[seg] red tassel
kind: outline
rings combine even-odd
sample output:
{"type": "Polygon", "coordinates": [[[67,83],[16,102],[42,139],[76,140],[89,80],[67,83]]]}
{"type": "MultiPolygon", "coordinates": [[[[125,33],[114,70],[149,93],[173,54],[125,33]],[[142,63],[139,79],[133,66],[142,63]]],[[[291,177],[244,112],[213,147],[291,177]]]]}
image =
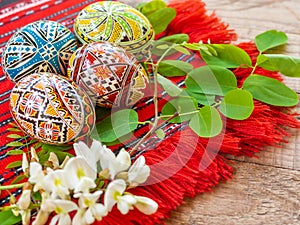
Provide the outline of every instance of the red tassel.
{"type": "Polygon", "coordinates": [[[167,218],[170,211],[175,209],[183,203],[183,198],[187,196],[192,197],[196,194],[209,191],[220,182],[231,178],[233,170],[230,166],[225,163],[223,157],[217,154],[213,154],[213,158],[206,157],[203,162],[203,155],[211,155],[211,152],[200,143],[201,139],[199,137],[199,143],[194,143],[197,139],[197,135],[193,133],[189,128],[181,132],[178,132],[168,139],[159,144],[155,149],[149,149],[144,155],[146,159],[146,163],[151,166],[151,174],[145,186],[138,187],[128,191],[133,194],[148,197],[156,201],[159,205],[158,211],[154,214],[150,216],[145,215],[137,210],[130,211],[128,215],[121,215],[119,211],[115,208],[108,216],[104,217],[102,221],[95,223],[98,224],[154,224],[161,224],[162,220],[167,218]],[[199,170],[200,164],[209,166],[204,170],[199,170]]]}
{"type": "Polygon", "coordinates": [[[169,7],[174,8],[177,13],[176,17],[169,26],[165,34],[168,35],[182,33],[188,34],[190,38],[190,42],[197,42],[202,41],[205,43],[209,42],[212,43],[229,43],[232,41],[237,40],[237,36],[233,29],[228,29],[228,25],[224,23],[213,13],[211,15],[207,15],[205,4],[200,0],[188,0],[184,1],[180,0],[175,0],[170,2],[169,7]]]}

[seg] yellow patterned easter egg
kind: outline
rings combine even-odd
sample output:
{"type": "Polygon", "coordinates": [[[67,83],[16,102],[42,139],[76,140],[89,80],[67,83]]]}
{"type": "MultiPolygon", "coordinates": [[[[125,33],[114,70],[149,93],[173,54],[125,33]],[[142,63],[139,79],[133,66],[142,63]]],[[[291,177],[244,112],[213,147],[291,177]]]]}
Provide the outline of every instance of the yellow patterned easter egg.
{"type": "Polygon", "coordinates": [[[123,48],[136,56],[140,56],[147,53],[146,52],[151,46],[151,42],[154,38],[154,31],[149,21],[141,12],[130,6],[119,2],[111,1],[101,1],[90,5],[83,9],[76,18],[74,25],[74,31],[79,40],[84,44],[93,42],[106,41],[119,44],[123,48]]]}

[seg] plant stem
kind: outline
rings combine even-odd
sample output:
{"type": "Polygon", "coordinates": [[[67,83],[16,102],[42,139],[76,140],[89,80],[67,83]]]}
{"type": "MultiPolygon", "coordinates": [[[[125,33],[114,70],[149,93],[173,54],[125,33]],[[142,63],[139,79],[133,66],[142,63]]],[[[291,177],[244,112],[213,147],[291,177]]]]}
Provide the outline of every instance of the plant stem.
{"type": "MultiPolygon", "coordinates": [[[[154,134],[157,129],[158,129],[158,122],[160,118],[159,116],[158,103],[158,81],[157,77],[158,73],[158,68],[160,63],[167,55],[176,45],[177,44],[174,44],[167,49],[158,60],[156,63],[153,63],[153,61],[151,57],[152,72],[154,87],[153,99],[154,105],[154,111],[155,109],[154,116],[154,121],[152,124],[152,128],[148,131],[146,135],[140,139],[140,141],[128,152],[131,154],[133,154],[145,140],[153,134],[154,134]]],[[[175,118],[177,116],[176,114],[175,118]]],[[[161,126],[161,125],[159,126],[160,128],[161,126]]]]}
{"type": "MultiPolygon", "coordinates": [[[[255,64],[250,74],[250,76],[254,74],[256,69],[257,69],[258,65],[257,60],[256,60],[255,64]]],[[[262,56],[262,52],[259,52],[259,56],[258,54],[257,59],[261,54],[262,56]]]]}
{"type": "Polygon", "coordinates": [[[177,115],[174,117],[174,116],[176,113],[173,115],[165,115],[159,117],[161,118],[169,118],[165,121],[169,121],[174,118],[177,116],[183,116],[195,114],[199,112],[200,111],[196,110],[195,111],[184,113],[178,113],[177,111],[177,115]]]}
{"type": "Polygon", "coordinates": [[[171,120],[179,115],[179,114],[177,111],[176,113],[160,124],[155,126],[152,126],[152,127],[148,133],[141,139],[140,140],[133,149],[132,149],[128,152],[132,155],[144,141],[152,135],[159,129],[161,128],[171,120]]]}
{"type": "Polygon", "coordinates": [[[21,188],[27,183],[23,183],[19,184],[9,185],[4,186],[0,186],[0,191],[5,190],[13,189],[17,188],[21,188]]]}

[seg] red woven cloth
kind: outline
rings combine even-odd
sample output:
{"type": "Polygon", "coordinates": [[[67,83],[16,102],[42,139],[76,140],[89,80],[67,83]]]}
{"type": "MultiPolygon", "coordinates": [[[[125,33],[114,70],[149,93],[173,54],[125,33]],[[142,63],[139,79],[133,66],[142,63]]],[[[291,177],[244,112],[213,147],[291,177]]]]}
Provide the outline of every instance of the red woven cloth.
{"type": "MultiPolygon", "coordinates": [[[[145,156],[147,164],[151,166],[151,176],[145,185],[131,190],[133,194],[149,197],[156,201],[159,205],[158,211],[154,215],[148,216],[141,213],[137,210],[133,210],[127,215],[121,215],[116,208],[98,224],[158,224],[168,217],[170,211],[182,204],[184,197],[191,196],[203,192],[209,191],[220,182],[231,178],[233,171],[228,162],[221,154],[243,155],[250,156],[267,146],[280,144],[288,134],[284,127],[299,127],[299,124],[290,111],[282,108],[268,106],[259,102],[255,102],[255,109],[251,117],[244,121],[226,120],[226,128],[220,136],[211,139],[199,138],[184,124],[174,125],[168,124],[164,128],[167,134],[166,138],[162,141],[156,137],[151,137],[145,142],[139,152],[145,156]]],[[[2,52],[6,42],[17,29],[31,22],[41,19],[45,19],[58,21],[72,30],[73,22],[79,11],[96,0],[77,1],[63,0],[33,0],[29,1],[19,1],[1,8],[0,17],[0,48],[2,52]]],[[[177,10],[177,16],[164,34],[185,33],[189,34],[192,43],[200,41],[215,43],[229,43],[237,38],[236,33],[232,30],[214,14],[208,15],[205,9],[205,4],[199,0],[172,1],[169,5],[177,10]]],[[[5,145],[11,140],[6,136],[10,133],[7,129],[13,121],[9,109],[9,98],[13,83],[6,79],[1,68],[0,71],[0,161],[0,185],[10,184],[15,177],[21,173],[21,169],[4,169],[10,163],[20,158],[16,156],[7,156],[6,152],[12,149],[5,145]]],[[[139,121],[150,120],[154,115],[153,102],[143,101],[137,105],[136,109],[139,114],[139,121]]],[[[130,148],[138,138],[142,136],[148,131],[149,127],[145,125],[139,127],[135,134],[136,138],[125,144],[130,148]]],[[[235,73],[240,85],[250,73],[249,69],[235,69],[235,73]]],[[[257,51],[251,42],[238,45],[245,50],[255,59],[257,51]]],[[[257,73],[279,79],[279,74],[259,69],[257,73]]],[[[8,204],[9,196],[6,191],[1,194],[0,205],[8,204]]],[[[112,146],[112,150],[117,152],[124,145],[112,146]]],[[[13,194],[18,195],[21,190],[14,190],[13,194]]],[[[180,83],[183,78],[174,81],[180,83]]],[[[192,60],[192,58],[184,58],[184,60],[192,60]]]]}

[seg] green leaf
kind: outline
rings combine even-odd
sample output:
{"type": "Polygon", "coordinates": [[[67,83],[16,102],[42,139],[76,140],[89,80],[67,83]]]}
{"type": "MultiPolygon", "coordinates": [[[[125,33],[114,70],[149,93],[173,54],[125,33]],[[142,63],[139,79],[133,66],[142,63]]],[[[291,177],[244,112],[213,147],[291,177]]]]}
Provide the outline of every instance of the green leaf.
{"type": "Polygon", "coordinates": [[[192,117],[189,123],[190,128],[195,132],[198,136],[207,138],[216,136],[221,133],[223,125],[219,112],[213,107],[207,106],[205,106],[199,110],[199,112],[192,117]]]}
{"type": "Polygon", "coordinates": [[[143,3],[139,3],[136,7],[136,9],[140,11],[141,13],[142,11],[143,6],[147,4],[147,2],[141,2],[143,3]]]}
{"type": "Polygon", "coordinates": [[[169,48],[170,46],[167,44],[159,44],[161,45],[156,45],[156,48],[161,50],[165,50],[169,48]]]}
{"type": "MultiPolygon", "coordinates": [[[[170,120],[170,123],[179,123],[187,121],[191,119],[197,109],[197,103],[193,98],[189,97],[179,97],[177,98],[172,100],[166,103],[162,109],[162,116],[168,116],[168,118],[174,115],[174,114],[178,112],[181,114],[180,115],[170,120]]],[[[168,119],[166,117],[162,118],[164,119],[168,119]]]]}
{"type": "Polygon", "coordinates": [[[185,43],[183,46],[189,49],[196,51],[198,51],[202,49],[201,46],[201,44],[197,43],[185,43]]]}
{"type": "Polygon", "coordinates": [[[9,138],[17,139],[21,138],[23,138],[25,137],[17,134],[10,134],[6,136],[9,138]]]}
{"type": "Polygon", "coordinates": [[[174,49],[179,52],[186,55],[190,55],[191,53],[188,51],[189,50],[181,46],[174,46],[174,49]]]}
{"type": "Polygon", "coordinates": [[[22,219],[21,216],[15,216],[12,212],[11,210],[4,210],[6,211],[1,211],[0,213],[0,217],[1,225],[13,225],[21,223],[22,219]]]}
{"type": "Polygon", "coordinates": [[[52,151],[50,152],[54,152],[57,153],[55,152],[67,151],[71,149],[72,147],[72,145],[66,145],[60,146],[48,144],[42,143],[42,150],[48,151],[48,152],[52,151]]]}
{"type": "Polygon", "coordinates": [[[6,146],[11,147],[20,147],[26,145],[21,142],[8,142],[10,143],[6,144],[6,146]]]}
{"type": "Polygon", "coordinates": [[[11,183],[12,184],[16,184],[27,178],[29,178],[25,175],[20,175],[16,177],[11,183]]]}
{"type": "Polygon", "coordinates": [[[249,92],[245,90],[237,89],[231,91],[227,93],[222,101],[219,109],[222,114],[229,118],[237,120],[244,120],[250,117],[254,109],[254,105],[253,98],[250,92],[249,92]]]}
{"type": "Polygon", "coordinates": [[[211,95],[199,93],[194,92],[187,90],[189,89],[184,89],[184,90],[188,95],[192,97],[196,100],[197,100],[198,103],[202,105],[213,105],[211,104],[215,103],[215,97],[216,97],[215,95],[211,95]]]}
{"type": "Polygon", "coordinates": [[[159,139],[163,140],[165,137],[165,133],[163,129],[159,129],[155,131],[155,133],[159,139]]]}
{"type": "Polygon", "coordinates": [[[235,75],[229,70],[225,68],[218,66],[205,66],[192,70],[190,73],[189,72],[185,81],[186,87],[186,91],[190,92],[199,93],[210,95],[219,95],[224,96],[228,92],[232,90],[237,88],[237,81],[235,75]]]}
{"type": "Polygon", "coordinates": [[[278,106],[293,106],[298,104],[299,100],[297,94],[292,90],[284,84],[279,81],[272,78],[267,77],[258,75],[251,75],[245,80],[243,85],[243,89],[248,91],[252,94],[254,98],[268,104],[278,106]]]}
{"type": "Polygon", "coordinates": [[[171,8],[164,8],[156,11],[150,15],[149,14],[148,18],[155,32],[155,34],[159,34],[166,30],[166,29],[170,23],[175,17],[176,16],[176,12],[175,9],[171,8]]]}
{"type": "Polygon", "coordinates": [[[161,38],[156,42],[159,43],[165,42],[167,43],[171,43],[180,44],[184,42],[188,42],[189,40],[189,36],[186,34],[173,34],[175,35],[166,36],[161,38]]]}
{"type": "Polygon", "coordinates": [[[138,5],[138,8],[140,8],[142,13],[147,17],[155,12],[160,9],[166,8],[167,6],[167,5],[164,1],[160,0],[153,0],[151,1],[146,3],[142,5],[138,5]]]}
{"type": "Polygon", "coordinates": [[[126,109],[115,112],[108,117],[96,125],[96,126],[99,136],[100,141],[105,142],[112,142],[125,135],[130,133],[136,129],[138,125],[138,116],[137,112],[131,109],[126,109]]]}
{"type": "Polygon", "coordinates": [[[214,65],[221,66],[227,68],[236,68],[242,66],[247,66],[251,67],[252,65],[251,59],[249,55],[242,49],[230,44],[210,44],[212,45],[207,45],[209,48],[210,53],[211,51],[211,55],[206,52],[207,51],[201,50],[200,52],[203,59],[208,65],[214,65]]]}
{"type": "Polygon", "coordinates": [[[10,155],[22,155],[24,152],[21,150],[12,150],[10,151],[9,151],[5,154],[10,155]]]}
{"type": "Polygon", "coordinates": [[[258,57],[257,62],[259,66],[265,69],[272,71],[278,71],[283,74],[290,77],[300,77],[300,58],[296,57],[293,57],[280,54],[263,54],[258,57]]]}
{"type": "MultiPolygon", "coordinates": [[[[132,135],[134,134],[130,133],[126,135],[125,135],[121,137],[120,137],[114,141],[110,142],[101,142],[105,145],[108,146],[112,146],[116,145],[121,144],[128,140],[132,137],[134,136],[132,135]]],[[[97,139],[100,137],[95,138],[97,139]]]]}
{"type": "MultiPolygon", "coordinates": [[[[181,43],[189,41],[189,36],[185,34],[174,34],[176,35],[167,36],[160,39],[156,41],[154,41],[151,49],[151,53],[154,55],[160,56],[164,54],[166,49],[170,48],[175,44],[181,44],[181,43]],[[162,46],[164,47],[161,47],[162,46]]],[[[175,53],[176,52],[173,48],[173,50],[171,50],[166,54],[167,56],[175,53]]]]}
{"type": "Polygon", "coordinates": [[[161,61],[158,66],[158,72],[162,75],[168,77],[179,76],[183,76],[190,72],[193,68],[193,66],[189,63],[183,61],[177,60],[163,60],[165,61],[161,61]]]}
{"type": "Polygon", "coordinates": [[[19,129],[21,128],[7,128],[7,130],[15,132],[23,132],[19,129]]]}
{"type": "Polygon", "coordinates": [[[22,165],[22,161],[15,161],[11,163],[9,163],[6,167],[6,169],[9,169],[19,167],[22,165]]]}
{"type": "Polygon", "coordinates": [[[288,39],[287,35],[283,32],[280,32],[276,30],[270,30],[256,36],[255,38],[255,42],[256,46],[260,52],[264,52],[265,51],[279,46],[287,43],[288,39]]]}
{"type": "Polygon", "coordinates": [[[182,91],[182,89],[180,88],[171,81],[168,79],[158,74],[157,76],[158,82],[162,87],[170,96],[174,97],[180,95],[180,94],[182,91]]]}

